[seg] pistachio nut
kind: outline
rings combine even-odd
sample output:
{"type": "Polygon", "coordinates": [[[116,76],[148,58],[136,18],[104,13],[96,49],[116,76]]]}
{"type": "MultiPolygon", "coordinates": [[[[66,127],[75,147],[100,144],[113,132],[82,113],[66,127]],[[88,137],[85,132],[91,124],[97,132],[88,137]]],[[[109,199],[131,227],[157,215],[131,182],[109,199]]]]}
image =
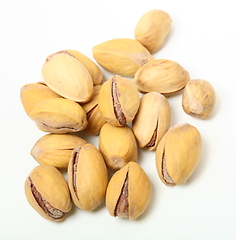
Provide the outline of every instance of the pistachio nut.
{"type": "Polygon", "coordinates": [[[50,55],[47,57],[45,62],[42,67],[42,75],[45,82],[51,89],[60,95],[68,99],[73,100],[77,102],[85,102],[89,101],[92,96],[93,90],[93,81],[91,76],[85,66],[70,53],[67,51],[61,51],[50,55]]]}
{"type": "Polygon", "coordinates": [[[134,77],[134,81],[138,87],[139,91],[145,93],[155,91],[164,94],[169,94],[177,92],[183,89],[187,83],[190,79],[190,75],[181,65],[174,61],[165,59],[160,59],[156,60],[150,61],[141,67],[136,73],[134,77]]]}
{"type": "Polygon", "coordinates": [[[64,169],[68,167],[68,164],[70,160],[72,151],[76,147],[80,147],[86,144],[87,142],[81,138],[73,134],[61,134],[49,133],[51,134],[47,134],[42,137],[36,142],[31,150],[31,154],[36,161],[40,164],[44,164],[51,165],[55,167],[60,169],[64,169]]]}
{"type": "Polygon", "coordinates": [[[61,173],[55,167],[48,165],[39,165],[34,168],[29,175],[25,181],[25,191],[26,197],[29,203],[40,215],[46,219],[53,221],[60,221],[65,218],[65,214],[71,210],[72,203],[68,186],[66,181],[61,173]]]}
{"type": "Polygon", "coordinates": [[[215,92],[213,87],[208,81],[201,79],[196,79],[189,81],[185,87],[182,97],[182,106],[185,113],[191,116],[201,119],[206,119],[209,117],[213,110],[215,105],[215,92]]]}
{"type": "Polygon", "coordinates": [[[106,163],[107,167],[113,170],[117,170],[124,166],[129,162],[131,161],[135,162],[137,160],[138,152],[137,147],[137,143],[135,137],[131,128],[127,125],[120,127],[113,126],[108,123],[105,123],[101,129],[99,137],[99,149],[103,156],[106,163]]]}
{"type": "Polygon", "coordinates": [[[55,133],[65,133],[81,131],[86,127],[87,123],[86,115],[82,107],[77,103],[71,100],[62,98],[52,98],[44,100],[40,103],[30,112],[29,117],[34,121],[35,121],[37,126],[41,131],[55,133]]]}
{"type": "Polygon", "coordinates": [[[135,35],[135,39],[148,49],[150,53],[154,53],[158,51],[163,45],[170,31],[172,20],[169,14],[162,10],[156,9],[154,9],[147,12],[141,17],[136,26],[134,31],[135,35]]]}
{"type": "Polygon", "coordinates": [[[86,144],[81,147],[75,148],[72,153],[68,168],[68,183],[72,198],[75,205],[80,209],[88,211],[92,211],[102,204],[105,198],[105,195],[108,182],[108,174],[106,166],[103,158],[101,154],[97,148],[91,144],[86,144]]]}
{"type": "Polygon", "coordinates": [[[133,121],[132,126],[133,131],[138,143],[139,147],[143,148],[145,147],[149,150],[155,150],[160,140],[164,135],[169,128],[171,116],[171,113],[169,103],[165,96],[159,93],[155,92],[151,92],[142,96],[139,109],[133,121]]]}
{"type": "Polygon", "coordinates": [[[130,77],[134,76],[134,75],[139,68],[153,58],[148,50],[139,42],[133,39],[125,38],[118,38],[103,42],[93,47],[92,51],[94,59],[96,60],[98,64],[111,73],[123,76],[130,77]]]}
{"type": "Polygon", "coordinates": [[[88,57],[80,52],[76,50],[75,50],[70,49],[65,51],[68,51],[70,53],[86,67],[92,78],[93,82],[94,85],[98,85],[102,84],[103,80],[103,75],[99,67],[88,57]]]}
{"type": "Polygon", "coordinates": [[[116,217],[127,218],[131,220],[135,220],[145,211],[149,204],[152,192],[151,186],[149,178],[145,172],[140,166],[139,163],[131,162],[116,172],[114,174],[111,178],[108,185],[106,195],[106,206],[111,216],[116,217]]]}
{"type": "Polygon", "coordinates": [[[50,89],[47,85],[42,82],[37,82],[39,83],[30,83],[25,85],[21,88],[20,95],[21,102],[25,111],[28,116],[34,107],[44,100],[50,98],[57,98],[62,97],[50,89]]]}
{"type": "Polygon", "coordinates": [[[98,101],[99,110],[107,122],[115,126],[121,126],[132,121],[137,113],[140,103],[140,96],[137,88],[135,84],[132,80],[121,77],[122,76],[115,75],[105,82],[102,86],[99,94],[98,101]]]}
{"type": "Polygon", "coordinates": [[[92,99],[87,103],[81,105],[83,108],[86,114],[88,123],[85,129],[83,130],[84,132],[85,133],[89,135],[98,135],[102,126],[106,123],[106,121],[101,113],[100,113],[98,105],[98,97],[101,87],[101,85],[98,85],[94,86],[94,91],[92,99]]]}
{"type": "Polygon", "coordinates": [[[159,143],[156,150],[156,167],[160,178],[163,183],[168,186],[180,185],[185,184],[192,174],[196,168],[200,159],[201,154],[202,146],[201,136],[197,128],[187,123],[183,123],[171,127],[166,133],[159,143]]]}

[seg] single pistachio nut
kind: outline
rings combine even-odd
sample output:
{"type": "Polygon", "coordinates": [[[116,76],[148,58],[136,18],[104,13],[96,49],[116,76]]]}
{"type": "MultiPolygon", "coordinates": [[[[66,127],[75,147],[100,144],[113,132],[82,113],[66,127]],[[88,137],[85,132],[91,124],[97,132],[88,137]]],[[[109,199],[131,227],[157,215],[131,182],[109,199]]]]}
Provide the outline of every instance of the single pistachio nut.
{"type": "Polygon", "coordinates": [[[118,38],[103,42],[93,47],[92,51],[94,59],[96,60],[98,64],[108,71],[114,74],[129,77],[133,77],[137,70],[143,65],[153,58],[150,53],[141,43],[136,40],[127,38],[118,38]]]}
{"type": "Polygon", "coordinates": [[[86,127],[87,123],[86,115],[82,107],[77,103],[71,100],[62,98],[51,98],[45,100],[40,103],[30,112],[29,117],[35,122],[37,126],[41,131],[55,133],[66,133],[82,131],[86,127]]]}
{"type": "Polygon", "coordinates": [[[93,90],[93,81],[91,76],[86,67],[70,53],[67,51],[59,51],[47,57],[45,62],[42,67],[41,73],[46,84],[54,91],[65,98],[79,102],[86,102],[90,100],[92,96],[93,90]]]}
{"type": "Polygon", "coordinates": [[[200,159],[202,148],[202,143],[201,136],[197,128],[187,123],[183,123],[171,127],[166,133],[159,143],[156,150],[156,167],[160,178],[163,183],[168,186],[180,185],[185,184],[190,177],[192,175],[198,164],[200,159]]]}
{"type": "Polygon", "coordinates": [[[86,144],[81,147],[75,148],[72,153],[68,168],[68,183],[72,198],[75,205],[82,210],[91,211],[95,209],[104,202],[106,190],[108,182],[108,174],[106,166],[103,158],[101,154],[97,148],[91,144],[86,144]]]}
{"type": "Polygon", "coordinates": [[[151,151],[156,149],[157,145],[169,128],[171,116],[171,113],[169,103],[165,96],[159,93],[155,92],[151,92],[142,96],[139,109],[133,121],[132,126],[133,131],[138,143],[139,147],[143,148],[145,147],[151,151]]]}
{"type": "Polygon", "coordinates": [[[94,85],[98,85],[102,84],[103,80],[103,76],[102,72],[98,66],[88,57],[80,52],[76,50],[68,49],[70,50],[65,50],[68,51],[70,53],[86,67],[92,78],[93,82],[94,85]]]}
{"type": "Polygon", "coordinates": [[[46,219],[53,221],[62,221],[65,217],[66,213],[70,211],[72,207],[72,203],[68,186],[66,181],[61,173],[55,167],[48,165],[39,165],[34,168],[29,175],[25,181],[25,191],[26,197],[29,203],[40,215],[46,219]]]}
{"type": "Polygon", "coordinates": [[[98,85],[94,86],[94,93],[92,99],[87,103],[81,105],[83,108],[86,114],[88,123],[85,129],[83,130],[84,132],[85,133],[89,135],[98,135],[100,132],[101,127],[106,123],[106,121],[101,113],[100,113],[98,105],[98,96],[102,85],[98,85]]]}
{"type": "Polygon", "coordinates": [[[47,134],[42,137],[36,142],[31,150],[31,154],[36,161],[40,164],[52,165],[53,166],[60,169],[66,169],[70,160],[73,149],[77,147],[80,147],[86,144],[87,142],[81,138],[73,134],[61,134],[49,133],[51,134],[47,134]]]}
{"type": "Polygon", "coordinates": [[[148,49],[150,53],[154,53],[158,51],[164,44],[167,37],[170,31],[172,20],[169,14],[162,10],[157,9],[153,9],[145,13],[140,19],[137,24],[135,28],[134,35],[135,33],[135,39],[148,49]]]}
{"type": "Polygon", "coordinates": [[[122,126],[127,123],[131,122],[134,118],[138,110],[140,103],[140,96],[137,88],[135,84],[132,80],[116,75],[105,82],[102,86],[99,94],[98,101],[99,110],[107,122],[115,126],[122,126]]]}
{"type": "Polygon", "coordinates": [[[62,97],[56,93],[48,87],[45,83],[41,82],[37,82],[39,83],[30,83],[23,86],[20,91],[20,96],[21,102],[25,111],[28,116],[34,107],[44,100],[50,98],[57,98],[62,97]]]}
{"type": "Polygon", "coordinates": [[[213,87],[208,81],[201,79],[195,79],[188,82],[184,89],[182,97],[182,106],[185,113],[191,116],[201,119],[207,119],[211,114],[214,108],[215,104],[215,92],[213,87]]]}
{"type": "Polygon", "coordinates": [[[190,75],[181,65],[174,61],[165,59],[160,59],[156,60],[150,61],[141,67],[136,73],[134,77],[134,81],[136,84],[140,92],[145,93],[155,91],[164,94],[169,94],[177,92],[183,89],[187,83],[190,79],[190,75]]]}
{"type": "Polygon", "coordinates": [[[131,161],[136,162],[137,160],[138,152],[137,147],[137,143],[135,137],[131,128],[127,125],[120,127],[113,126],[106,122],[101,129],[99,137],[99,149],[103,156],[105,161],[108,168],[112,170],[117,170],[121,168],[131,161]]]}
{"type": "Polygon", "coordinates": [[[127,219],[133,220],[137,219],[147,208],[149,204],[152,192],[150,181],[148,176],[138,163],[131,162],[116,172],[114,174],[111,178],[108,185],[106,195],[106,207],[108,210],[110,215],[114,217],[129,218],[127,219]]]}

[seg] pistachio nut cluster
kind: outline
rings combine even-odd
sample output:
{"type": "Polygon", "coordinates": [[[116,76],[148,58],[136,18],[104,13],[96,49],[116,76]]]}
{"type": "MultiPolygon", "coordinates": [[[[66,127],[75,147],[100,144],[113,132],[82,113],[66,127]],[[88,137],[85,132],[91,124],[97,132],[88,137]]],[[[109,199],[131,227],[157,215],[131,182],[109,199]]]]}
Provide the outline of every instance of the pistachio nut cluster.
{"type": "Polygon", "coordinates": [[[167,98],[177,92],[182,92],[182,108],[186,114],[201,119],[207,119],[213,111],[215,104],[215,93],[213,87],[208,81],[200,79],[191,80],[189,72],[181,65],[173,60],[163,58],[155,59],[154,53],[161,49],[164,45],[171,29],[172,20],[169,14],[162,10],[154,9],[144,14],[137,23],[134,32],[135,38],[119,38],[106,41],[96,45],[91,49],[94,61],[78,51],[71,49],[59,51],[48,55],[41,68],[42,82],[28,83],[21,88],[20,97],[23,108],[28,117],[35,122],[38,129],[45,133],[33,146],[30,153],[38,165],[29,174],[25,181],[25,191],[26,197],[31,206],[43,217],[49,220],[56,221],[63,220],[74,204],[79,210],[92,211],[104,203],[107,210],[111,216],[135,220],[147,209],[152,196],[151,180],[139,162],[139,152],[147,150],[154,153],[153,158],[157,161],[154,167],[162,183],[167,186],[183,185],[189,179],[197,167],[201,157],[202,149],[202,142],[201,135],[196,127],[188,123],[177,123],[171,127],[171,107],[167,98]],[[92,136],[98,140],[97,147],[84,139],[86,135],[92,136]],[[110,72],[113,76],[105,80],[103,74],[103,70],[110,72]],[[61,173],[66,170],[66,177],[61,173]]]}

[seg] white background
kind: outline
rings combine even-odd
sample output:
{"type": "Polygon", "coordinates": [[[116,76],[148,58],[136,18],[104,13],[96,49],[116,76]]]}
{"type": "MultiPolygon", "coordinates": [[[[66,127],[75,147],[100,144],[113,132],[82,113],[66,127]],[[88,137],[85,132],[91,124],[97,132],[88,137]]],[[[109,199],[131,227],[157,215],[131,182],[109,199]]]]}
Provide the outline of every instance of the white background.
{"type": "MultiPolygon", "coordinates": [[[[27,240],[60,239],[122,239],[195,240],[209,239],[220,240],[236,240],[236,195],[235,118],[235,78],[236,34],[235,25],[236,21],[235,4],[233,0],[216,1],[206,0],[191,1],[187,0],[139,1],[128,0],[110,1],[71,1],[30,0],[12,1],[0,0],[0,72],[1,92],[0,96],[1,112],[1,146],[0,157],[1,165],[0,182],[1,186],[0,209],[0,240],[22,239],[27,240]],[[168,98],[172,111],[171,125],[187,122],[197,127],[201,133],[203,141],[203,152],[197,169],[187,183],[182,186],[168,187],[162,184],[157,174],[155,166],[155,153],[141,150],[138,161],[151,179],[153,194],[149,207],[141,217],[134,221],[110,217],[104,204],[93,212],[85,212],[74,207],[64,222],[56,223],[46,220],[31,208],[26,199],[24,192],[24,182],[31,169],[38,164],[30,155],[30,151],[35,142],[44,135],[26,115],[20,101],[20,89],[25,84],[41,81],[41,66],[48,55],[57,51],[67,49],[77,49],[92,59],[92,47],[106,40],[121,37],[134,38],[134,28],[140,17],[147,11],[155,8],[164,10],[169,13],[173,21],[171,32],[163,48],[154,55],[154,59],[163,58],[170,59],[178,62],[190,73],[191,79],[200,78],[207,80],[214,86],[217,99],[214,111],[209,120],[199,120],[184,114],[181,105],[181,93],[168,98]]],[[[85,136],[85,139],[97,146],[97,137],[91,138],[85,136]]],[[[106,79],[113,75],[102,70],[106,79]]]]}

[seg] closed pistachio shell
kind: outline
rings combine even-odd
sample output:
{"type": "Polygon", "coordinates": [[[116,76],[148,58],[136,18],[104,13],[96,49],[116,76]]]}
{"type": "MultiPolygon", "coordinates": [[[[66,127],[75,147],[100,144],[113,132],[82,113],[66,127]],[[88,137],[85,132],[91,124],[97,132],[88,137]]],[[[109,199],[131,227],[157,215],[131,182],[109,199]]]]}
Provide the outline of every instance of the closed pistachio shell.
{"type": "Polygon", "coordinates": [[[161,140],[157,147],[156,152],[156,165],[159,177],[164,184],[168,186],[180,185],[185,184],[190,177],[193,173],[197,166],[200,159],[202,148],[202,143],[201,136],[197,128],[187,123],[179,124],[174,126],[169,129],[161,140]]]}
{"type": "Polygon", "coordinates": [[[92,96],[93,92],[93,82],[92,78],[90,74],[84,65],[71,54],[67,51],[61,51],[50,55],[47,57],[45,62],[42,67],[41,73],[46,84],[54,91],[65,98],[79,102],[86,102],[90,100],[92,96]]]}
{"type": "Polygon", "coordinates": [[[87,123],[86,115],[82,107],[77,103],[71,100],[62,98],[51,98],[43,101],[36,106],[30,113],[29,117],[34,121],[35,121],[37,126],[41,131],[55,133],[67,133],[81,131],[86,127],[87,123]]]}
{"type": "Polygon", "coordinates": [[[100,91],[98,99],[98,103],[99,109],[101,113],[107,122],[115,126],[121,126],[132,121],[137,113],[140,103],[140,96],[137,88],[133,81],[129,79],[124,78],[117,75],[112,77],[103,84],[100,91]]]}
{"type": "Polygon", "coordinates": [[[145,172],[140,166],[139,163],[131,162],[116,172],[114,174],[110,180],[107,188],[106,197],[106,206],[111,216],[116,217],[127,218],[131,220],[135,220],[145,211],[149,204],[152,192],[151,186],[149,178],[145,172]]]}
{"type": "Polygon", "coordinates": [[[91,144],[86,144],[81,147],[75,148],[72,153],[68,168],[68,181],[69,187],[74,204],[80,209],[88,211],[92,211],[102,204],[105,198],[105,195],[108,182],[108,174],[106,166],[103,158],[101,154],[97,148],[91,144]]]}
{"type": "Polygon", "coordinates": [[[143,148],[145,147],[151,151],[156,149],[157,145],[166,132],[169,128],[171,116],[170,107],[168,101],[165,96],[159,93],[155,92],[151,92],[142,96],[139,109],[137,113],[133,122],[132,127],[134,134],[138,142],[139,147],[143,148]]]}
{"type": "Polygon", "coordinates": [[[121,127],[119,127],[113,126],[107,123],[106,122],[101,129],[99,137],[99,149],[103,156],[106,163],[107,167],[113,170],[117,170],[124,166],[131,161],[135,162],[137,159],[138,153],[136,140],[132,130],[129,126],[125,125],[121,127]]]}
{"type": "Polygon", "coordinates": [[[169,14],[162,10],[157,9],[153,9],[145,13],[140,19],[137,24],[135,28],[135,39],[148,49],[150,53],[154,53],[158,51],[163,45],[170,31],[172,20],[169,14]]]}
{"type": "Polygon", "coordinates": [[[34,168],[29,175],[25,181],[25,191],[26,197],[29,203],[40,215],[46,219],[53,221],[60,221],[65,218],[65,214],[71,210],[72,203],[68,186],[63,176],[55,167],[47,165],[39,165],[34,168]]]}
{"type": "Polygon", "coordinates": [[[215,92],[213,86],[208,81],[201,79],[194,79],[190,81],[189,81],[186,86],[183,92],[182,99],[182,106],[185,113],[191,116],[201,119],[206,119],[210,116],[213,111],[215,104],[215,92]]]}
{"type": "Polygon", "coordinates": [[[44,164],[51,165],[55,167],[60,169],[64,169],[67,168],[71,157],[71,154],[74,148],[82,146],[87,143],[86,141],[79,137],[75,135],[71,134],[61,134],[49,133],[51,134],[47,134],[42,137],[36,142],[31,150],[31,154],[34,158],[39,164],[44,164]]]}
{"type": "Polygon", "coordinates": [[[140,68],[136,73],[134,77],[134,81],[138,87],[139,91],[145,93],[155,91],[164,94],[169,94],[177,92],[183,89],[187,83],[190,79],[190,75],[181,65],[174,61],[165,59],[160,59],[156,60],[150,61],[140,68]]]}
{"type": "Polygon", "coordinates": [[[132,77],[140,67],[146,63],[153,58],[148,50],[139,42],[133,39],[125,38],[118,38],[103,42],[93,47],[92,51],[94,59],[96,60],[98,64],[108,71],[114,74],[128,77],[132,77]]]}

